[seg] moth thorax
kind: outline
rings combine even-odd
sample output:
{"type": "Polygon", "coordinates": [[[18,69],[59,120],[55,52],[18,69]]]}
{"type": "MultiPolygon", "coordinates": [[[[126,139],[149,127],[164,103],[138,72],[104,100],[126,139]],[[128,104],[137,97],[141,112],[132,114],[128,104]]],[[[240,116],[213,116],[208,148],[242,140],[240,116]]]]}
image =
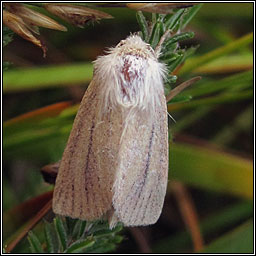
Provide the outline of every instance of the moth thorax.
{"type": "Polygon", "coordinates": [[[118,90],[119,92],[117,100],[119,104],[130,107],[131,106],[135,106],[141,104],[147,94],[148,86],[147,82],[148,62],[146,58],[140,55],[130,53],[132,54],[127,54],[120,57],[120,63],[116,66],[116,70],[118,86],[118,90]]]}

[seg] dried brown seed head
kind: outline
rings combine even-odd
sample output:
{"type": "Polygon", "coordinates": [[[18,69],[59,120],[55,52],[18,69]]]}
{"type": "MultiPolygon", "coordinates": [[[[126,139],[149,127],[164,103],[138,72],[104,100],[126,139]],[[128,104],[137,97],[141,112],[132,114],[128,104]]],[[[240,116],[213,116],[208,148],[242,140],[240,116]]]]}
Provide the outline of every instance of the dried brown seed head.
{"type": "Polygon", "coordinates": [[[3,23],[17,34],[23,38],[27,40],[40,47],[43,51],[45,56],[47,48],[46,50],[46,48],[41,41],[34,36],[31,32],[29,27],[23,20],[23,19],[16,15],[5,10],[3,10],[3,23]]]}
{"type": "Polygon", "coordinates": [[[44,8],[48,10],[50,12],[61,18],[66,21],[74,25],[79,27],[83,27],[87,22],[92,21],[96,21],[102,19],[106,19],[113,18],[112,16],[106,13],[81,6],[76,5],[62,4],[44,4],[44,8]]]}
{"type": "MultiPolygon", "coordinates": [[[[13,3],[5,3],[5,6],[8,11],[22,18],[25,23],[32,27],[38,26],[62,31],[67,31],[66,27],[60,24],[47,16],[33,10],[24,6],[23,4],[13,3]]],[[[31,29],[33,32],[35,31],[31,29]]]]}
{"type": "Polygon", "coordinates": [[[172,12],[172,9],[179,8],[184,8],[193,6],[196,3],[130,3],[126,4],[126,6],[132,9],[134,9],[138,11],[144,11],[148,12],[155,13],[167,14],[172,12]]]}

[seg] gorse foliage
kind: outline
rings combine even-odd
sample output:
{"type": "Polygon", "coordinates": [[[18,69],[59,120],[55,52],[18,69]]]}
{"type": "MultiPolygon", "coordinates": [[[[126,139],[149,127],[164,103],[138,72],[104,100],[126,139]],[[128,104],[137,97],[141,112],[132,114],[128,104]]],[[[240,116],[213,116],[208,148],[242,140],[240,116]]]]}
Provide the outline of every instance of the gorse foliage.
{"type": "Polygon", "coordinates": [[[110,230],[108,226],[107,222],[101,221],[97,221],[92,223],[75,219],[59,217],[56,217],[51,224],[45,221],[44,224],[44,236],[45,240],[42,244],[38,237],[31,231],[29,232],[28,239],[30,245],[30,249],[32,253],[104,253],[109,252],[115,250],[116,246],[122,241],[123,237],[118,234],[122,229],[122,225],[117,225],[114,229],[110,230]]]}
{"type": "MultiPolygon", "coordinates": [[[[200,9],[203,6],[200,4],[187,9],[180,9],[175,11],[171,14],[152,14],[152,18],[151,21],[147,21],[146,17],[143,15],[142,11],[138,11],[136,15],[137,20],[140,27],[140,34],[143,40],[151,45],[152,48],[156,50],[159,45],[161,38],[165,39],[161,44],[161,54],[159,58],[161,62],[165,63],[167,70],[168,75],[166,78],[165,85],[166,93],[168,93],[173,84],[175,84],[178,76],[174,75],[176,69],[190,56],[194,53],[197,47],[192,47],[185,49],[181,49],[179,42],[186,40],[191,39],[195,36],[193,32],[182,32],[188,23],[200,9]]],[[[178,96],[173,99],[169,102],[178,101],[189,101],[191,97],[178,96]]]]}

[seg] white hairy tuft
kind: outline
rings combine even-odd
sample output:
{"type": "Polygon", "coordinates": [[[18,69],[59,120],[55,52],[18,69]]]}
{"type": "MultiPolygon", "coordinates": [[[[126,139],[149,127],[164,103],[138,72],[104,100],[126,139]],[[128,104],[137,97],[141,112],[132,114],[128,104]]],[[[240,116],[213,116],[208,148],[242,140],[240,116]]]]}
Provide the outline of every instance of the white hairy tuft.
{"type": "Polygon", "coordinates": [[[129,110],[129,115],[136,114],[137,111],[145,110],[149,111],[149,114],[153,114],[155,105],[160,103],[160,99],[164,92],[163,82],[166,71],[165,65],[158,62],[157,57],[153,49],[138,36],[136,35],[131,35],[126,40],[122,40],[116,47],[109,49],[107,55],[99,57],[95,62],[95,72],[94,77],[101,88],[101,95],[103,102],[103,106],[102,110],[104,113],[107,109],[119,106],[123,109],[129,110]]]}

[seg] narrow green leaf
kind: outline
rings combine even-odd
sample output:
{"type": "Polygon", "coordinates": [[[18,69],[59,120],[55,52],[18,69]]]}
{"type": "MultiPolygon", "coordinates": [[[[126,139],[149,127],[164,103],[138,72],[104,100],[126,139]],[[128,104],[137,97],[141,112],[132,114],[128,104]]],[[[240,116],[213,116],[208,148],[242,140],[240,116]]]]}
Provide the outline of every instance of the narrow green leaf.
{"type": "Polygon", "coordinates": [[[163,18],[164,19],[166,15],[164,14],[156,13],[156,20],[160,22],[163,22],[163,18]]]}
{"type": "Polygon", "coordinates": [[[78,235],[80,238],[86,231],[87,226],[88,228],[87,223],[86,221],[82,221],[82,223],[81,223],[78,235]]]}
{"type": "Polygon", "coordinates": [[[67,242],[68,240],[67,235],[67,231],[65,225],[63,221],[60,217],[56,217],[54,220],[54,224],[57,235],[60,243],[60,247],[61,251],[64,251],[67,247],[67,242]]]}
{"type": "Polygon", "coordinates": [[[176,60],[179,56],[179,55],[178,53],[170,52],[168,53],[167,53],[161,56],[160,60],[161,60],[167,63],[170,63],[176,60]]]}
{"type": "Polygon", "coordinates": [[[169,72],[172,73],[183,61],[184,53],[179,53],[175,60],[173,62],[169,63],[169,65],[167,67],[169,72]]]}
{"type": "Polygon", "coordinates": [[[239,72],[251,69],[253,68],[253,56],[252,52],[248,52],[241,54],[242,53],[237,54],[233,53],[232,55],[228,55],[220,57],[193,70],[194,73],[207,74],[222,74],[229,73],[227,72],[233,73],[237,71],[239,72]]]}
{"type": "Polygon", "coordinates": [[[113,233],[118,232],[123,229],[121,228],[123,227],[119,222],[118,225],[116,227],[111,230],[110,228],[109,230],[109,226],[108,222],[100,222],[102,221],[98,222],[97,224],[97,222],[92,226],[88,232],[88,235],[94,234],[93,235],[97,234],[101,235],[102,234],[109,233],[113,233]]]}
{"type": "Polygon", "coordinates": [[[200,45],[195,45],[197,46],[193,46],[185,50],[183,60],[183,62],[186,60],[195,53],[199,46],[200,45]]]}
{"type": "Polygon", "coordinates": [[[171,44],[181,41],[193,38],[194,36],[194,32],[182,32],[184,33],[177,34],[174,36],[166,40],[164,44],[164,48],[165,46],[166,48],[170,47],[171,44]]]}
{"type": "Polygon", "coordinates": [[[154,50],[157,45],[160,39],[161,25],[160,21],[159,23],[158,21],[156,24],[155,22],[154,28],[153,26],[151,37],[150,35],[149,43],[154,50]]]}
{"type": "Polygon", "coordinates": [[[77,223],[78,219],[74,219],[69,217],[65,217],[65,221],[67,229],[67,233],[70,234],[72,234],[72,232],[76,223],[77,223]]]}
{"type": "Polygon", "coordinates": [[[160,28],[159,37],[159,41],[165,32],[165,28],[164,25],[162,21],[158,22],[160,23],[160,28]]]}
{"type": "Polygon", "coordinates": [[[57,252],[57,247],[58,247],[56,243],[59,242],[56,239],[53,228],[52,227],[50,223],[49,225],[49,223],[45,221],[44,224],[45,224],[44,227],[44,231],[45,239],[47,247],[47,249],[49,253],[53,253],[57,252]]]}
{"type": "Polygon", "coordinates": [[[253,33],[250,33],[226,45],[213,50],[199,57],[193,58],[187,61],[180,71],[179,73],[180,75],[191,71],[199,67],[204,64],[209,62],[219,57],[232,52],[250,44],[253,42],[253,33]]]}
{"type": "Polygon", "coordinates": [[[91,81],[93,70],[91,63],[79,63],[77,64],[61,65],[41,67],[25,68],[21,68],[9,70],[3,73],[3,91],[7,93],[22,91],[27,90],[36,90],[44,88],[54,87],[61,86],[68,86],[76,84],[87,83],[91,81]]]}
{"type": "MultiPolygon", "coordinates": [[[[244,201],[231,205],[221,209],[216,209],[216,211],[209,214],[208,216],[201,220],[200,227],[203,237],[207,239],[212,236],[212,234],[223,232],[226,229],[231,228],[235,225],[253,216],[253,205],[252,201],[244,201]]],[[[189,247],[192,248],[191,236],[188,231],[182,231],[166,238],[165,238],[153,245],[153,253],[171,253],[184,252],[184,249],[189,247]]]]}
{"type": "Polygon", "coordinates": [[[207,94],[219,92],[224,90],[229,91],[237,91],[244,90],[244,89],[252,87],[253,77],[253,72],[254,71],[250,70],[249,71],[243,72],[225,77],[224,78],[217,81],[209,81],[198,83],[198,85],[187,90],[183,92],[183,95],[192,95],[196,97],[202,96],[207,94]]]}
{"type": "Polygon", "coordinates": [[[207,106],[215,104],[220,104],[232,102],[242,100],[248,99],[253,97],[253,90],[247,90],[245,91],[244,91],[236,93],[224,93],[218,96],[209,97],[191,101],[186,103],[187,104],[177,103],[173,104],[172,106],[168,106],[168,111],[173,111],[177,110],[193,108],[197,108],[201,106],[207,106]]]}
{"type": "Polygon", "coordinates": [[[169,104],[178,102],[182,103],[190,101],[192,98],[192,96],[190,95],[181,96],[183,95],[178,95],[176,96],[168,102],[169,104]]]}
{"type": "Polygon", "coordinates": [[[117,244],[123,241],[123,236],[119,235],[114,234],[116,235],[110,238],[112,239],[110,239],[111,241],[112,242],[116,244],[117,244]]]}
{"type": "Polygon", "coordinates": [[[95,241],[91,238],[89,239],[88,237],[88,239],[80,241],[81,240],[78,240],[75,242],[64,251],[63,253],[83,253],[87,250],[86,249],[94,245],[95,241]]]}
{"type": "Polygon", "coordinates": [[[109,229],[104,229],[97,231],[96,231],[93,233],[94,237],[98,237],[96,238],[107,236],[111,234],[113,234],[119,232],[123,229],[123,226],[120,224],[118,224],[115,228],[111,229],[107,228],[109,229]]]}
{"type": "Polygon", "coordinates": [[[174,28],[175,28],[179,21],[181,17],[184,12],[184,9],[181,9],[179,10],[173,14],[169,14],[165,16],[164,21],[164,23],[167,31],[169,28],[172,32],[174,28]]]}
{"type": "Polygon", "coordinates": [[[142,39],[146,42],[148,42],[149,38],[149,36],[148,25],[145,17],[142,12],[143,11],[138,11],[136,14],[137,21],[140,27],[140,29],[142,33],[142,39]]]}
{"type": "Polygon", "coordinates": [[[254,249],[254,229],[253,220],[250,220],[243,224],[219,238],[206,247],[204,250],[200,251],[200,253],[249,253],[253,253],[254,249]]]}
{"type": "Polygon", "coordinates": [[[246,198],[252,199],[253,195],[253,165],[251,161],[240,157],[208,148],[206,146],[202,147],[181,143],[179,144],[170,144],[170,162],[171,170],[170,174],[173,179],[179,180],[185,183],[199,188],[203,188],[212,191],[216,191],[246,198]]]}
{"type": "Polygon", "coordinates": [[[253,125],[253,106],[251,105],[248,107],[238,115],[232,123],[227,125],[218,132],[218,133],[211,141],[217,145],[226,145],[235,139],[235,138],[240,135],[238,134],[244,131],[246,132],[250,130],[253,125]],[[230,127],[232,127],[232,132],[230,132],[230,127]]]}
{"type": "Polygon", "coordinates": [[[170,75],[167,77],[167,81],[165,81],[169,84],[172,84],[177,82],[177,78],[179,78],[175,75],[170,75]]]}
{"type": "Polygon", "coordinates": [[[72,232],[72,236],[78,239],[82,236],[84,232],[86,227],[86,223],[87,223],[86,221],[78,220],[77,221],[74,227],[72,232]]]}
{"type": "Polygon", "coordinates": [[[164,43],[162,46],[160,59],[161,61],[161,57],[166,55],[171,54],[175,52],[176,52],[176,51],[179,47],[178,43],[175,43],[171,45],[167,48],[164,47],[164,43]]]}
{"type": "Polygon", "coordinates": [[[192,55],[193,55],[197,48],[193,46],[188,49],[184,50],[180,49],[182,50],[177,51],[177,54],[181,55],[179,56],[181,57],[177,57],[177,59],[173,62],[169,64],[168,65],[167,67],[169,72],[171,73],[172,72],[188,58],[192,55]]]}
{"type": "Polygon", "coordinates": [[[203,5],[202,2],[201,4],[197,4],[194,6],[190,8],[187,8],[185,13],[184,14],[182,18],[182,20],[180,28],[181,29],[183,30],[196,14],[200,9],[203,5]]]}
{"type": "Polygon", "coordinates": [[[44,252],[41,244],[39,240],[35,234],[31,231],[29,231],[28,235],[28,239],[30,246],[31,252],[34,253],[42,253],[44,252]]]}

